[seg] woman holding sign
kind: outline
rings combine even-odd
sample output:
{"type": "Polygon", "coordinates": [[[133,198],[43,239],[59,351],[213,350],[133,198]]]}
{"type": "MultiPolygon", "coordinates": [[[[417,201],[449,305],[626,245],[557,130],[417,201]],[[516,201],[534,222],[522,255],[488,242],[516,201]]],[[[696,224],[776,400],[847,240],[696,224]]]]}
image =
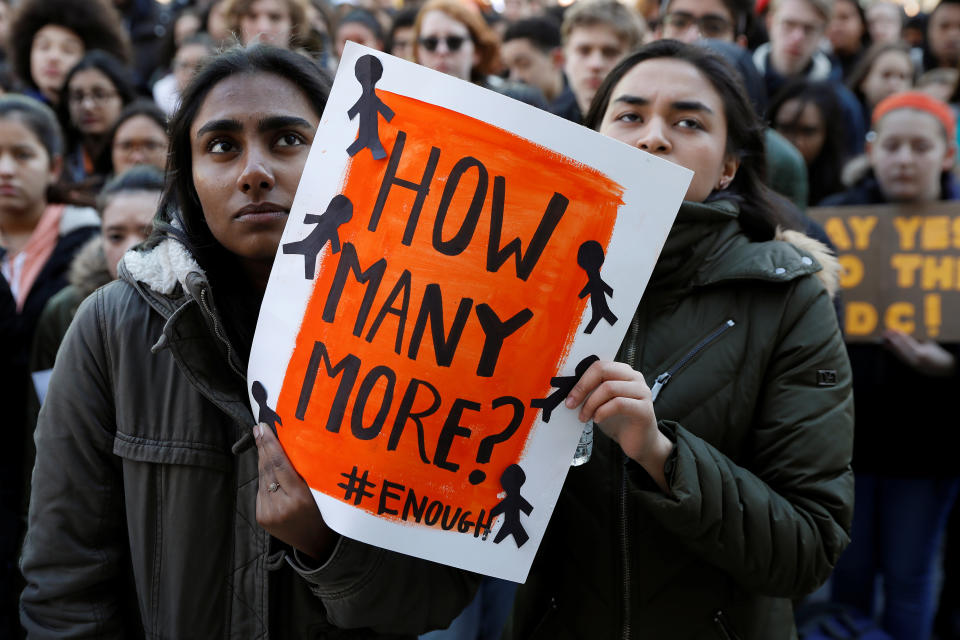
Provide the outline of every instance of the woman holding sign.
{"type": "MultiPolygon", "coordinates": [[[[853,367],[857,402],[856,505],[852,544],[839,562],[832,585],[834,599],[873,615],[876,608],[874,583],[883,575],[883,627],[896,638],[929,638],[935,607],[935,566],[948,515],[960,487],[951,427],[942,418],[956,413],[957,365],[960,345],[917,339],[901,330],[886,329],[882,344],[858,343],[847,345],[853,367]]],[[[948,105],[924,93],[910,91],[886,97],[875,107],[866,150],[871,169],[856,187],[826,201],[833,205],[903,204],[904,219],[918,223],[924,218],[916,208],[926,202],[960,199],[960,190],[951,171],[955,157],[955,115],[948,105]]]]}
{"type": "Polygon", "coordinates": [[[30,635],[49,637],[62,630],[89,637],[314,638],[347,637],[341,628],[362,628],[350,637],[416,633],[446,625],[471,597],[476,579],[459,571],[340,538],[327,527],[305,483],[293,469],[270,427],[256,423],[248,404],[244,374],[258,310],[286,219],[327,97],[330,82],[307,58],[275,48],[260,46],[224,53],[204,67],[187,88],[171,125],[170,179],[162,200],[157,229],[143,249],[125,254],[118,281],[98,290],[81,306],[59,354],[39,423],[28,532],[21,565],[28,584],[21,599],[21,620],[30,635]]]}
{"type": "Polygon", "coordinates": [[[763,161],[763,135],[735,72],[718,57],[701,48],[666,40],[647,45],[620,63],[600,86],[586,121],[602,133],[692,169],[696,173],[619,354],[619,362],[598,361],[589,367],[566,400],[566,407],[598,427],[590,462],[571,469],[527,583],[520,587],[509,634],[513,638],[619,637],[768,639],[794,635],[792,601],[813,591],[826,580],[849,538],[853,491],[851,471],[852,407],[850,369],[828,291],[818,274],[835,286],[836,264],[819,244],[796,233],[783,234],[790,242],[776,241],[778,219],[759,176],[763,161]]]}

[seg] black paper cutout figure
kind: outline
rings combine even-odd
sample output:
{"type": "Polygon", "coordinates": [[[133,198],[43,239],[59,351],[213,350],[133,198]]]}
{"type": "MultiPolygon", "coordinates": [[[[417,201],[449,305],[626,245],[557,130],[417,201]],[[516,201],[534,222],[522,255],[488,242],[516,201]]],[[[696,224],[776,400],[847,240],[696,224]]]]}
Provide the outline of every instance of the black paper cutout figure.
{"type": "Polygon", "coordinates": [[[543,408],[542,417],[543,421],[549,423],[552,412],[567,396],[592,363],[600,359],[595,355],[590,355],[581,360],[575,368],[575,375],[571,376],[561,376],[551,378],[551,386],[558,389],[545,398],[531,400],[531,408],[543,408]]]}
{"type": "Polygon", "coordinates": [[[282,426],[282,422],[279,415],[267,405],[267,399],[268,395],[266,389],[260,381],[254,381],[252,385],[252,394],[259,407],[257,421],[271,427],[275,433],[278,425],[282,426]]]}
{"type": "Polygon", "coordinates": [[[351,121],[359,115],[358,137],[347,149],[348,154],[352,157],[365,148],[369,148],[374,159],[380,160],[386,158],[386,152],[381,143],[378,130],[379,124],[378,115],[382,115],[387,122],[392,120],[394,113],[376,94],[375,85],[382,76],[383,70],[382,64],[377,57],[369,54],[360,57],[355,64],[355,75],[362,88],[362,93],[359,99],[346,113],[351,121]]]}
{"type": "Polygon", "coordinates": [[[506,497],[493,507],[490,513],[491,519],[502,513],[504,514],[504,522],[494,539],[494,543],[498,544],[509,535],[513,536],[518,548],[523,546],[529,538],[520,521],[520,511],[529,516],[533,509],[532,505],[521,495],[520,490],[526,479],[525,473],[518,464],[510,464],[501,475],[501,485],[506,493],[506,497]]]}
{"type": "Polygon", "coordinates": [[[301,240],[283,244],[283,254],[299,254],[304,256],[304,271],[306,279],[313,279],[315,274],[316,258],[328,241],[330,242],[332,255],[342,250],[338,232],[338,227],[352,219],[353,209],[352,203],[345,195],[337,194],[330,202],[325,212],[321,215],[313,214],[305,214],[304,224],[316,224],[315,228],[311,231],[309,235],[301,240]]]}
{"type": "Polygon", "coordinates": [[[580,293],[578,298],[584,298],[589,294],[592,314],[591,319],[584,331],[587,335],[592,332],[601,319],[605,319],[610,325],[616,324],[617,318],[610,309],[606,300],[606,295],[613,296],[613,288],[601,279],[600,270],[605,258],[603,249],[599,242],[591,240],[581,244],[577,256],[577,263],[587,273],[588,281],[580,293]]]}

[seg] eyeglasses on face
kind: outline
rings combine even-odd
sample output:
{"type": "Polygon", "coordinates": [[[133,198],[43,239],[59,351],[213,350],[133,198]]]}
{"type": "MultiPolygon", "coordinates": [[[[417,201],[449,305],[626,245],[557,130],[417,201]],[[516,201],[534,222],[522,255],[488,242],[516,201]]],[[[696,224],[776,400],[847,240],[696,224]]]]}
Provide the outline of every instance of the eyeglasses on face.
{"type": "Polygon", "coordinates": [[[707,38],[714,38],[726,36],[732,31],[732,23],[724,17],[717,15],[706,15],[698,17],[686,12],[678,11],[666,14],[663,19],[664,26],[679,31],[685,31],[695,23],[701,35],[707,38]]]}
{"type": "Polygon", "coordinates": [[[419,38],[419,44],[430,52],[436,52],[441,41],[445,43],[447,50],[451,52],[457,52],[466,41],[467,37],[454,35],[442,37],[430,36],[419,38]]]}
{"type": "Polygon", "coordinates": [[[70,104],[78,106],[82,104],[89,98],[93,103],[98,105],[103,104],[112,99],[118,96],[118,92],[99,89],[95,89],[90,92],[76,91],[69,92],[68,96],[68,100],[70,104]]]}

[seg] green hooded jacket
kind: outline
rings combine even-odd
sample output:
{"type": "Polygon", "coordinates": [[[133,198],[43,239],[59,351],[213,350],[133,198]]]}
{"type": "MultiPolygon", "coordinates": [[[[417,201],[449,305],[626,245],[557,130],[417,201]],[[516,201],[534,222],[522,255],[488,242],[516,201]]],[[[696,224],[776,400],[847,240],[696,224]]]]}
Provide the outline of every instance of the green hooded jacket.
{"type": "Polygon", "coordinates": [[[643,372],[654,396],[659,428],[676,444],[665,468],[671,495],[664,495],[641,466],[625,458],[619,447],[597,430],[591,460],[571,469],[527,583],[520,587],[506,638],[738,639],[776,640],[796,637],[791,600],[809,594],[826,580],[848,540],[853,504],[852,448],[853,416],[850,368],[828,292],[818,277],[823,262],[835,276],[836,263],[817,242],[790,231],[790,241],[752,242],[741,232],[733,206],[684,203],[617,358],[643,372]]]}
{"type": "Polygon", "coordinates": [[[209,283],[192,256],[177,242],[169,238],[150,250],[128,252],[120,266],[120,280],[97,290],[81,304],[60,349],[35,434],[36,449],[28,527],[20,565],[27,583],[21,598],[21,620],[30,638],[285,639],[407,637],[445,626],[470,600],[478,582],[475,575],[342,538],[324,565],[312,568],[257,525],[258,453],[249,436],[254,422],[246,393],[245,368],[226,339],[209,283]]]}

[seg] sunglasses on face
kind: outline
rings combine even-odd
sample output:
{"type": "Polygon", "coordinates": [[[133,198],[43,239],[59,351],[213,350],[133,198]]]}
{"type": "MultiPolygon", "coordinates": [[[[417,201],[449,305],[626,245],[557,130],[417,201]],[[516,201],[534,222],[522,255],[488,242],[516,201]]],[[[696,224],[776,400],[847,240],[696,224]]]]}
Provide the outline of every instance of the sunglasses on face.
{"type": "Polygon", "coordinates": [[[419,39],[419,44],[430,52],[435,52],[438,48],[440,42],[444,42],[448,51],[453,52],[458,51],[467,39],[465,36],[458,36],[454,35],[441,38],[434,36],[423,37],[419,39]]]}

